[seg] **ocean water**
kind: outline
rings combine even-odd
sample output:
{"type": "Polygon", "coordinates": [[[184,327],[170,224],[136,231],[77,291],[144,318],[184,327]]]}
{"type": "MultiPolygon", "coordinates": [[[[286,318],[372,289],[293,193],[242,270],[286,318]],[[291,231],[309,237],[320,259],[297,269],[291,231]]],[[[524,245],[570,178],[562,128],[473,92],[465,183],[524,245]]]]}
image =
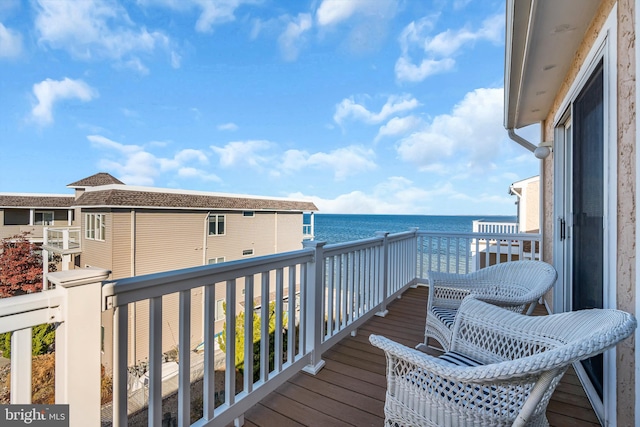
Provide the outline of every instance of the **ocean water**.
{"type": "Polygon", "coordinates": [[[472,220],[481,220],[503,222],[516,222],[516,216],[445,216],[423,215],[377,215],[355,214],[315,214],[315,241],[325,241],[329,244],[356,240],[373,237],[378,230],[393,233],[406,231],[415,226],[424,231],[447,232],[472,232],[472,220]]]}

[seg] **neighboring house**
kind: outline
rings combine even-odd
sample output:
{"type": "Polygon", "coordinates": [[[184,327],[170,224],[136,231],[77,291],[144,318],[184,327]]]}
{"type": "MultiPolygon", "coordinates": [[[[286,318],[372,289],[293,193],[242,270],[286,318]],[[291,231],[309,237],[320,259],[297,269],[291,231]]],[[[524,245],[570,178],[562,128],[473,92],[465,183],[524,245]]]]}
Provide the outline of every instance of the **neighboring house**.
{"type": "Polygon", "coordinates": [[[516,197],[518,231],[525,233],[539,233],[540,225],[540,213],[539,192],[540,176],[536,176],[515,182],[509,187],[509,194],[517,196],[516,197]]]}
{"type": "Polygon", "coordinates": [[[27,237],[34,243],[43,243],[43,228],[50,226],[71,226],[76,224],[75,211],[71,206],[74,202],[74,197],[70,195],[5,193],[0,193],[0,239],[12,237],[24,233],[28,233],[27,237]]]}
{"type": "MultiPolygon", "coordinates": [[[[111,270],[111,280],[211,264],[301,249],[303,239],[313,237],[303,232],[313,230],[313,212],[318,210],[313,203],[288,199],[131,186],[125,184],[108,174],[100,173],[67,185],[75,190],[75,196],[54,200],[61,206],[66,203],[64,212],[71,220],[64,225],[79,226],[80,248],[66,251],[49,235],[49,241],[43,245],[44,251],[69,255],[64,267],[98,267],[111,270]]],[[[131,305],[128,312],[136,327],[130,334],[130,364],[142,360],[148,355],[148,302],[131,305]]],[[[163,328],[163,350],[167,351],[177,345],[177,332],[178,294],[163,298],[163,318],[169,327],[163,328]]],[[[21,200],[13,200],[18,207],[4,210],[4,219],[16,217],[19,208],[24,218],[30,211],[24,206],[31,206],[35,216],[42,210],[42,196],[23,195],[21,200]]],[[[194,347],[202,341],[202,310],[192,310],[192,342],[194,347]]],[[[113,314],[107,310],[103,315],[105,356],[111,356],[111,325],[113,314]]],[[[223,307],[224,299],[216,299],[216,330],[222,330],[223,307]]],[[[192,306],[203,305],[202,291],[192,292],[192,306]]],[[[16,228],[5,221],[0,229],[6,235],[16,228]]],[[[111,360],[104,360],[105,365],[110,366],[111,360]]],[[[0,207],[5,199],[0,194],[0,207]]],[[[242,301],[240,289],[237,301],[242,301]]],[[[261,295],[256,287],[256,298],[261,295]]]]}
{"type": "MultiPolygon", "coordinates": [[[[551,1],[507,0],[505,91],[505,125],[512,139],[544,159],[541,163],[543,258],[555,266],[559,275],[553,291],[546,299],[547,306],[554,312],[602,307],[619,309],[636,314],[640,302],[636,292],[639,272],[636,250],[638,243],[636,200],[638,196],[638,128],[637,124],[638,84],[636,73],[640,56],[637,51],[638,1],[551,1]],[[537,147],[513,131],[534,123],[540,123],[542,142],[537,147]]],[[[637,344],[640,338],[637,331],[634,339],[628,339],[604,355],[577,365],[576,369],[603,425],[640,426],[640,384],[637,344]]]]}

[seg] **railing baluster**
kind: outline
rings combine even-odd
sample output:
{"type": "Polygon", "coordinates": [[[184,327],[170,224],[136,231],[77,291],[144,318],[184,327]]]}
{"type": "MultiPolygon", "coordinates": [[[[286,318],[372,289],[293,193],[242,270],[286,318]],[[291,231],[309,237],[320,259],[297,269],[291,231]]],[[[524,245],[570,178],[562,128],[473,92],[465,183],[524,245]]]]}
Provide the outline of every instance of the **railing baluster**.
{"type": "Polygon", "coordinates": [[[150,299],[149,314],[149,331],[150,335],[149,348],[149,394],[148,425],[151,427],[161,425],[162,421],[162,398],[161,394],[162,388],[162,303],[162,297],[155,297],[150,299]]]}
{"type": "MultiPolygon", "coordinates": [[[[203,418],[206,420],[212,420],[214,416],[215,400],[215,363],[214,348],[215,332],[214,325],[216,300],[215,299],[215,284],[205,285],[204,294],[205,306],[204,313],[204,364],[203,407],[203,418]]],[[[226,333],[226,342],[235,338],[226,333]]]]}
{"type": "MultiPolygon", "coordinates": [[[[226,280],[226,287],[225,291],[226,297],[226,316],[227,334],[226,347],[225,392],[225,403],[230,406],[235,402],[236,365],[235,358],[236,350],[235,346],[236,328],[236,279],[226,280]]],[[[249,338],[245,335],[245,339],[249,338]]]]}
{"type": "Polygon", "coordinates": [[[274,371],[278,373],[282,371],[283,349],[283,303],[284,295],[283,291],[284,281],[282,268],[278,268],[276,271],[276,285],[275,308],[275,320],[274,343],[274,371]]]}
{"type": "Polygon", "coordinates": [[[289,305],[287,327],[287,360],[289,364],[293,363],[296,358],[296,342],[297,338],[296,333],[296,308],[297,300],[296,277],[297,279],[296,270],[296,266],[291,266],[288,268],[289,276],[289,281],[288,285],[289,289],[289,305]]]}
{"type": "Polygon", "coordinates": [[[344,323],[344,299],[342,294],[344,285],[344,268],[343,264],[342,259],[344,255],[337,255],[336,258],[336,285],[335,292],[336,306],[334,328],[332,335],[340,330],[340,328],[344,323]]]}
{"type": "Polygon", "coordinates": [[[185,427],[190,425],[190,356],[191,352],[190,347],[191,325],[191,290],[185,290],[180,292],[179,301],[179,343],[178,350],[179,354],[178,393],[178,427],[185,427]]]}
{"type": "Polygon", "coordinates": [[[334,325],[336,320],[334,302],[335,298],[334,293],[335,273],[334,269],[335,257],[331,257],[326,261],[328,262],[327,271],[327,284],[328,288],[327,293],[327,327],[326,336],[329,337],[332,335],[335,327],[334,325]]]}
{"type": "Polygon", "coordinates": [[[128,329],[128,305],[114,307],[113,326],[114,333],[113,336],[114,360],[113,365],[113,422],[114,427],[125,427],[128,425],[127,384],[127,379],[128,329]]]}
{"type": "Polygon", "coordinates": [[[245,276],[245,307],[244,328],[245,332],[244,347],[244,378],[243,376],[244,391],[250,393],[253,389],[254,365],[253,367],[254,349],[253,337],[254,335],[253,325],[254,309],[254,276],[245,276]]]}
{"type": "Polygon", "coordinates": [[[269,375],[269,322],[270,318],[269,313],[269,299],[270,287],[269,272],[262,272],[261,291],[261,325],[260,348],[260,377],[263,382],[267,382],[269,375]]]}
{"type": "Polygon", "coordinates": [[[32,328],[27,328],[15,331],[11,334],[11,345],[12,349],[11,362],[11,387],[10,400],[11,404],[30,404],[32,397],[32,328]]]}

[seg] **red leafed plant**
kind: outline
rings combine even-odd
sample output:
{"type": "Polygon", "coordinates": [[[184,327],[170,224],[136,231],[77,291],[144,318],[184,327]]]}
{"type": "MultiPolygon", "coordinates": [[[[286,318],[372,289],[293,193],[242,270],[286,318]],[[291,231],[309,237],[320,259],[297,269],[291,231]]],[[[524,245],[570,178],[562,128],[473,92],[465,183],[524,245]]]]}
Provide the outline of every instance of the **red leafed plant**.
{"type": "Polygon", "coordinates": [[[38,247],[27,239],[26,232],[12,237],[0,240],[0,298],[40,291],[42,288],[42,283],[43,265],[41,252],[38,247]]]}

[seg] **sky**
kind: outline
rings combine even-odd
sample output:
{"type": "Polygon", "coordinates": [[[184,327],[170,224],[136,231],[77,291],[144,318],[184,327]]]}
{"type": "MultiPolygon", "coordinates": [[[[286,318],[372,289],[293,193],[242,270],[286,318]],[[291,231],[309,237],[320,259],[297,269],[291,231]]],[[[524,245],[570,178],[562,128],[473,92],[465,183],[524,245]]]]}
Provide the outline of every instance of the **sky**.
{"type": "MultiPolygon", "coordinates": [[[[515,196],[508,195],[509,184],[539,174],[540,164],[534,155],[509,139],[503,125],[504,46],[505,2],[488,0],[132,0],[122,1],[100,0],[2,0],[0,10],[0,192],[73,194],[65,185],[99,172],[107,172],[130,185],[292,198],[313,201],[322,213],[424,214],[429,215],[516,215],[515,196]]],[[[518,132],[535,144],[539,141],[538,130],[529,128],[518,132]]]]}

